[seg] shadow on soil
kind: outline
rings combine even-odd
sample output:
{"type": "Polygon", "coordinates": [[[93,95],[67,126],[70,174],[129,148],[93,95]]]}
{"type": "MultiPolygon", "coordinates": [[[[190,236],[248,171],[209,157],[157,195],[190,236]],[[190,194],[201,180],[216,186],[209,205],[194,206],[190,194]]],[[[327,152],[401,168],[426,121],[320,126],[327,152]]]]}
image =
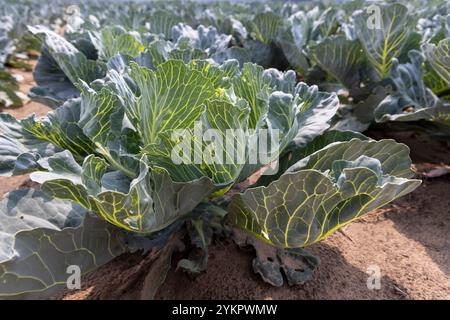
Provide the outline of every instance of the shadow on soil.
{"type": "MultiPolygon", "coordinates": [[[[207,271],[194,278],[181,271],[170,270],[165,283],[158,292],[156,299],[179,299],[183,300],[200,299],[370,299],[406,299],[406,295],[402,293],[407,291],[388,277],[381,277],[381,290],[369,290],[366,284],[369,275],[347,263],[337,248],[322,243],[312,247],[312,253],[321,257],[321,263],[313,279],[302,285],[290,287],[286,284],[281,287],[274,287],[265,283],[252,271],[252,261],[254,254],[251,250],[240,249],[232,243],[217,241],[210,247],[210,258],[207,271]]],[[[135,253],[122,255],[104,266],[82,278],[82,287],[79,292],[67,291],[53,299],[138,299],[141,294],[142,283],[145,276],[145,257],[135,253]]]]}
{"type": "Polygon", "coordinates": [[[422,244],[426,249],[427,253],[430,257],[446,275],[450,277],[450,185],[450,174],[439,178],[424,180],[422,185],[414,192],[396,201],[397,206],[395,206],[386,213],[386,217],[393,221],[397,230],[409,238],[422,244]]]}
{"type": "Polygon", "coordinates": [[[157,299],[305,299],[401,299],[406,297],[400,292],[407,292],[388,277],[381,278],[381,290],[368,290],[367,285],[368,274],[347,263],[337,248],[321,243],[311,247],[311,252],[320,257],[321,263],[315,274],[314,278],[303,285],[294,286],[290,287],[286,284],[281,287],[274,287],[263,282],[260,277],[253,272],[252,267],[253,252],[240,249],[229,243],[215,243],[211,249],[211,256],[207,271],[194,279],[185,274],[171,270],[166,282],[159,291],[157,299]]]}

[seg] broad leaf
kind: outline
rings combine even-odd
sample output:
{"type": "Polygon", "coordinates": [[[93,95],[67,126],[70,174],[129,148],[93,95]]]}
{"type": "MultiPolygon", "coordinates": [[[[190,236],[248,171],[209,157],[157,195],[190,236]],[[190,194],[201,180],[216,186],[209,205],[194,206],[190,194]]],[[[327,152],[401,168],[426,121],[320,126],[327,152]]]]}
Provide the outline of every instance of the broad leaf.
{"type": "Polygon", "coordinates": [[[362,49],[358,42],[349,40],[342,36],[340,36],[333,38],[328,38],[316,46],[313,50],[313,56],[320,67],[329,73],[349,90],[359,85],[360,79],[360,70],[364,59],[362,53],[362,49]]]}
{"type": "Polygon", "coordinates": [[[70,153],[66,151],[58,154],[48,159],[46,167],[48,172],[36,172],[31,175],[32,180],[42,184],[42,190],[54,197],[78,203],[90,211],[95,213],[101,218],[121,228],[135,232],[148,234],[156,232],[165,228],[176,221],[184,217],[213,190],[213,183],[206,177],[183,183],[173,182],[168,173],[165,169],[155,167],[150,169],[145,162],[141,161],[140,173],[138,177],[130,182],[125,192],[105,189],[101,184],[108,165],[100,159],[92,156],[85,159],[82,167],[77,164],[70,153]]]}
{"type": "Polygon", "coordinates": [[[93,142],[86,136],[78,125],[78,121],[80,120],[80,112],[81,104],[80,99],[74,99],[68,101],[62,106],[50,113],[46,116],[41,118],[37,118],[33,115],[21,121],[23,129],[37,139],[50,142],[61,148],[69,150],[78,156],[83,156],[93,153],[95,149],[93,142]]]}
{"type": "Polygon", "coordinates": [[[176,25],[179,21],[178,17],[172,13],[164,10],[156,10],[153,14],[150,23],[150,29],[152,33],[159,34],[163,34],[166,38],[170,38],[172,34],[172,27],[176,25]]]}
{"type": "Polygon", "coordinates": [[[145,151],[153,164],[167,169],[175,181],[190,181],[204,176],[209,177],[218,186],[231,186],[238,178],[245,163],[246,157],[246,148],[250,138],[247,129],[249,118],[249,107],[245,100],[234,102],[223,100],[211,100],[206,102],[206,111],[199,128],[200,137],[198,137],[196,129],[169,133],[160,135],[160,143],[148,147],[145,151]],[[215,130],[213,135],[207,136],[208,130],[215,130]],[[183,148],[187,149],[186,155],[183,148]],[[235,154],[230,154],[231,149],[235,154]],[[202,141],[197,140],[203,137],[202,141]],[[174,160],[174,153],[177,158],[174,160]]]}
{"type": "Polygon", "coordinates": [[[423,51],[428,61],[437,74],[444,80],[446,84],[450,87],[450,37],[440,41],[437,45],[431,43],[423,45],[423,51]]]}
{"type": "Polygon", "coordinates": [[[314,139],[306,145],[298,145],[293,144],[287,147],[280,156],[278,163],[278,172],[272,175],[263,175],[257,182],[257,186],[265,185],[266,186],[271,182],[276,180],[290,167],[300,160],[305,158],[315,152],[325,148],[326,146],[336,142],[340,142],[349,141],[355,138],[362,140],[367,140],[367,138],[362,134],[350,131],[339,131],[329,130],[314,139]]]}
{"type": "Polygon", "coordinates": [[[249,188],[243,193],[234,196],[229,208],[229,221],[238,227],[275,246],[289,248],[304,247],[321,240],[337,229],[368,212],[412,191],[419,186],[420,181],[407,179],[411,174],[408,164],[408,150],[406,146],[398,144],[391,140],[373,142],[354,139],[349,142],[336,143],[311,155],[293,166],[278,180],[273,182],[266,187],[249,188]]]}
{"type": "Polygon", "coordinates": [[[5,108],[14,107],[21,107],[23,104],[22,100],[17,92],[18,88],[18,84],[14,77],[5,71],[3,71],[0,64],[0,107],[7,107],[5,108]]]}
{"type": "Polygon", "coordinates": [[[66,287],[72,271],[68,269],[71,265],[79,268],[82,274],[89,272],[124,252],[126,248],[123,236],[116,228],[96,218],[91,218],[82,207],[59,200],[52,199],[40,191],[32,190],[21,190],[10,193],[0,204],[0,236],[2,240],[0,249],[0,299],[29,299],[46,297],[66,287]]]}
{"type": "MultiPolygon", "coordinates": [[[[139,34],[131,32],[128,32],[123,28],[119,26],[103,28],[100,31],[92,31],[89,33],[92,43],[97,50],[99,58],[104,61],[107,61],[118,53],[132,57],[136,57],[139,53],[143,51],[145,47],[141,42],[139,34]]],[[[85,81],[92,81],[92,79],[80,78],[85,81]]]]}
{"type": "Polygon", "coordinates": [[[195,70],[190,70],[183,62],[173,60],[165,63],[159,66],[155,72],[133,64],[132,67],[131,77],[136,81],[141,93],[135,112],[139,117],[139,123],[135,124],[141,129],[139,131],[145,144],[150,144],[156,141],[157,134],[170,130],[181,128],[181,129],[193,127],[193,123],[197,120],[204,110],[203,104],[205,100],[213,95],[214,88],[207,78],[199,72],[195,70]]]}
{"type": "Polygon", "coordinates": [[[274,41],[277,37],[279,31],[279,27],[281,22],[280,17],[275,14],[271,12],[265,12],[263,13],[258,13],[252,20],[248,22],[248,27],[249,31],[253,37],[257,40],[268,44],[274,41]]]}
{"type": "Polygon", "coordinates": [[[90,59],[82,52],[71,43],[54,32],[42,26],[28,27],[31,32],[42,40],[47,51],[35,71],[35,77],[37,84],[42,88],[33,90],[33,94],[42,94],[49,95],[55,105],[65,101],[64,99],[73,97],[76,93],[73,88],[74,84],[78,83],[79,79],[89,82],[93,81],[104,76],[104,66],[90,59]],[[57,77],[53,74],[55,71],[60,75],[57,77]],[[57,70],[62,70],[62,73],[57,70]]]}
{"type": "Polygon", "coordinates": [[[23,174],[39,169],[40,167],[37,161],[40,159],[53,155],[57,148],[52,144],[46,141],[42,141],[35,138],[25,130],[22,123],[7,113],[0,113],[0,143],[2,147],[0,150],[0,176],[5,176],[23,174]]]}
{"type": "Polygon", "coordinates": [[[415,19],[409,15],[406,7],[402,4],[396,3],[397,4],[383,5],[378,4],[373,6],[373,11],[366,11],[358,13],[355,17],[355,30],[358,38],[371,64],[376,72],[378,79],[382,79],[388,75],[392,65],[393,59],[400,55],[408,40],[411,30],[413,30],[415,23],[415,19]]]}

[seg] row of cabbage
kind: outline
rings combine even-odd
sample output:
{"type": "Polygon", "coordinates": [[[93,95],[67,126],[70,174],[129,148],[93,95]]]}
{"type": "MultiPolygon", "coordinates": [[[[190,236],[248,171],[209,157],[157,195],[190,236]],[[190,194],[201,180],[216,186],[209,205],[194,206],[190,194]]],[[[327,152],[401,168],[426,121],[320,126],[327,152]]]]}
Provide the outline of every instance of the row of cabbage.
{"type": "Polygon", "coordinates": [[[373,122],[426,120],[434,122],[443,133],[448,133],[449,115],[449,36],[450,22],[447,3],[436,1],[435,7],[419,2],[386,4],[355,1],[329,7],[326,3],[240,5],[223,3],[207,4],[170,2],[132,5],[119,4],[105,11],[88,2],[66,12],[64,16],[67,21],[65,37],[83,57],[67,62],[76,71],[85,60],[96,61],[96,66],[84,74],[71,74],[68,67],[63,65],[65,47],[58,43],[46,44],[53,53],[43,55],[35,75],[39,87],[33,90],[32,97],[56,107],[68,98],[79,94],[74,82],[79,78],[88,81],[104,76],[110,59],[119,54],[128,60],[158,55],[147,62],[157,64],[170,58],[179,58],[186,61],[195,58],[210,59],[219,64],[229,59],[237,59],[241,65],[246,62],[257,63],[265,68],[294,69],[301,80],[309,84],[315,84],[325,91],[338,93],[341,104],[339,115],[335,120],[334,128],[364,131],[373,122]],[[64,84],[59,78],[65,77],[64,84]],[[49,70],[54,76],[48,76],[49,70]]]}
{"type": "Polygon", "coordinates": [[[242,241],[259,248],[255,239],[264,241],[271,250],[258,251],[253,266],[264,280],[275,285],[301,283],[310,277],[318,261],[303,250],[351,221],[412,191],[421,183],[413,177],[408,147],[391,140],[374,141],[359,133],[375,121],[424,119],[445,127],[448,123],[448,106],[445,95],[426,86],[425,70],[448,86],[446,56],[442,59],[442,50],[447,50],[448,24],[444,5],[420,21],[422,32],[408,31],[404,24],[413,21],[402,4],[376,4],[383,22],[389,28],[373,29],[367,24],[369,3],[353,2],[330,8],[325,4],[205,4],[183,2],[123,3],[104,8],[104,3],[81,2],[65,10],[64,35],[56,26],[31,26],[27,29],[43,43],[42,52],[34,72],[37,85],[31,92],[31,97],[54,108],[46,117],[18,120],[6,113],[0,114],[0,174],[4,176],[28,174],[41,188],[12,191],[0,204],[0,298],[44,297],[67,285],[67,266],[76,265],[85,274],[125,252],[158,248],[164,253],[155,288],[165,277],[172,253],[177,247],[171,239],[184,231],[193,245],[200,249],[201,255],[180,260],[177,267],[194,273],[203,271],[207,265],[209,244],[215,234],[236,239],[236,229],[243,230],[247,237],[242,241]],[[196,139],[197,124],[204,131],[214,129],[223,140],[228,129],[240,129],[239,134],[231,135],[231,144],[241,159],[229,156],[229,147],[215,139],[196,139]],[[172,155],[180,141],[212,160],[221,154],[227,161],[191,161],[190,155],[175,164],[172,155]],[[264,150],[264,161],[252,159],[264,138],[279,134],[279,148],[264,150]],[[276,164],[277,170],[268,175],[267,163],[276,164]]]}

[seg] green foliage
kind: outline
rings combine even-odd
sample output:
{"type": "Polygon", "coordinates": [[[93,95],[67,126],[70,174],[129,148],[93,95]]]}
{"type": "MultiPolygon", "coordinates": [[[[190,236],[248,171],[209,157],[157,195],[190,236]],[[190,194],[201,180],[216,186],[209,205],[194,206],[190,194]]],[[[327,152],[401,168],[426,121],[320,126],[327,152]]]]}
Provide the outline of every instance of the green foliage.
{"type": "MultiPolygon", "coordinates": [[[[34,72],[37,85],[30,94],[33,99],[46,103],[56,109],[43,117],[31,116],[20,121],[5,113],[0,114],[0,172],[2,176],[28,174],[41,189],[11,192],[0,204],[0,298],[21,298],[44,297],[65,285],[67,265],[80,265],[82,273],[90,271],[124,252],[162,247],[180,230],[187,230],[191,243],[202,252],[198,258],[180,260],[178,267],[198,273],[207,267],[208,246],[215,232],[229,236],[232,229],[241,229],[251,237],[262,240],[274,248],[277,261],[269,264],[258,249],[255,269],[269,284],[282,285],[282,268],[290,284],[302,283],[310,277],[318,261],[301,249],[321,240],[346,224],[414,190],[421,183],[413,177],[408,147],[391,140],[374,141],[357,132],[367,128],[371,122],[428,120],[448,125],[448,40],[447,29],[440,18],[434,27],[414,30],[416,21],[402,4],[380,4],[382,28],[374,30],[367,26],[368,15],[361,1],[325,9],[323,5],[301,4],[275,4],[269,8],[263,5],[213,4],[207,11],[204,4],[164,2],[105,5],[91,2],[84,4],[91,15],[81,14],[75,22],[66,24],[64,36],[50,29],[49,19],[39,21],[28,29],[42,44],[42,52],[34,72]],[[266,137],[279,148],[259,149],[266,137]],[[303,273],[292,267],[302,261],[308,266],[303,273]],[[215,138],[204,138],[215,129],[215,138]]],[[[163,272],[167,271],[176,244],[164,252],[163,272]]]]}

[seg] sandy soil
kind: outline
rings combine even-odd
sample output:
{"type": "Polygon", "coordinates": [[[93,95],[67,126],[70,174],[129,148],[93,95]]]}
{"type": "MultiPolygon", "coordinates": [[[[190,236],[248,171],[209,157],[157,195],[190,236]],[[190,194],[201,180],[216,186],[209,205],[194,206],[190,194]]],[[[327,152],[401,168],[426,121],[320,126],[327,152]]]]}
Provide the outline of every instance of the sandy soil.
{"type": "MultiPolygon", "coordinates": [[[[286,285],[278,288],[266,284],[252,271],[252,260],[254,256],[253,250],[239,248],[225,239],[215,239],[210,249],[210,257],[207,271],[195,277],[173,269],[169,272],[167,280],[157,294],[157,299],[450,299],[450,174],[435,178],[425,178],[424,183],[416,191],[386,207],[375,211],[335,233],[322,242],[312,246],[308,249],[322,260],[312,280],[301,286],[290,287],[286,285]],[[378,266],[382,276],[380,290],[369,290],[366,285],[368,277],[367,270],[378,266]]],[[[139,297],[145,275],[142,271],[149,257],[137,253],[123,255],[97,270],[83,277],[81,290],[74,292],[65,292],[54,299],[130,299],[139,297]]],[[[394,138],[409,145],[412,149],[411,155],[415,166],[421,170],[430,170],[437,165],[450,165],[450,143],[414,133],[389,134],[372,130],[369,135],[375,138],[394,138]]],[[[33,112],[44,114],[51,109],[31,101],[23,108],[3,110],[21,118],[33,112]]],[[[19,187],[28,181],[26,176],[0,179],[0,195],[19,187]]],[[[25,81],[20,86],[25,94],[33,84],[31,74],[15,70],[25,75],[25,81]]]]}
{"type": "MultiPolygon", "coordinates": [[[[39,116],[45,115],[52,109],[42,104],[32,101],[28,101],[24,106],[17,108],[4,108],[0,107],[0,112],[7,112],[20,119],[24,118],[33,113],[39,116]]],[[[35,84],[33,80],[33,76],[31,72],[24,71],[19,69],[8,69],[9,72],[14,75],[19,75],[23,80],[19,82],[19,90],[23,93],[27,95],[29,91],[35,84]]],[[[34,67],[38,61],[34,60],[30,60],[26,62],[30,64],[34,67]]]]}

